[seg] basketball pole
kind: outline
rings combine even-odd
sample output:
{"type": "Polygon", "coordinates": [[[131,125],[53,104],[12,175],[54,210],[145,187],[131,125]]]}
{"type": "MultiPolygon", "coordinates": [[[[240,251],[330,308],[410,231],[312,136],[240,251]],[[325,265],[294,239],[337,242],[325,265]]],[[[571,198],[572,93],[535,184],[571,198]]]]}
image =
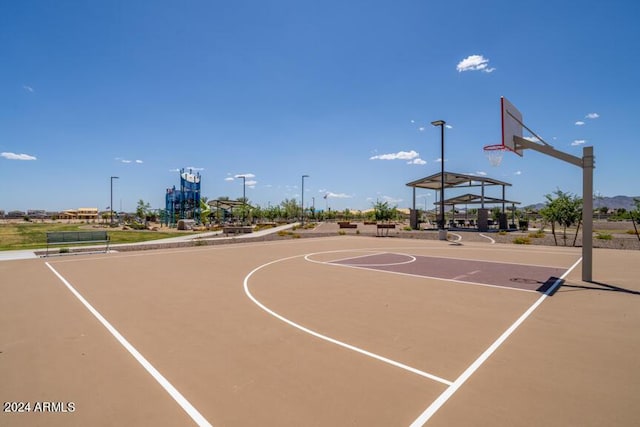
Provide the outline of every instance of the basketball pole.
{"type": "Polygon", "coordinates": [[[583,207],[582,218],[583,228],[582,251],[582,280],[588,282],[592,282],[593,250],[593,171],[595,167],[595,158],[593,152],[593,146],[583,147],[583,154],[582,158],[577,157],[557,150],[549,145],[544,145],[528,140],[514,134],[513,139],[516,146],[521,149],[531,149],[582,168],[583,172],[583,207]]]}

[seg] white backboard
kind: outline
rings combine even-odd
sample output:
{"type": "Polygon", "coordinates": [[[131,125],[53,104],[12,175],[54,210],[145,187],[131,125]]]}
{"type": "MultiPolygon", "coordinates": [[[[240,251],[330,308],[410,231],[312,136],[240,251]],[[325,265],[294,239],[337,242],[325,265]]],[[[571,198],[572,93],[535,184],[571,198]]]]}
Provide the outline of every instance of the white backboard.
{"type": "Polygon", "coordinates": [[[516,147],[513,137],[516,136],[523,137],[522,115],[505,97],[501,97],[501,111],[502,133],[502,145],[507,149],[521,156],[523,155],[523,150],[516,147]]]}

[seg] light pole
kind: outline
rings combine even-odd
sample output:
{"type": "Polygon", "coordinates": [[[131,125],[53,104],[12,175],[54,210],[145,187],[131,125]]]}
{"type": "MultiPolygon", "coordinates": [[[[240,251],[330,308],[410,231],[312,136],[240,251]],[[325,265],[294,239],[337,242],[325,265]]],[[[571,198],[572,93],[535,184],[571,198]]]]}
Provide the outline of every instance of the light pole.
{"type": "Polygon", "coordinates": [[[302,175],[302,191],[301,195],[302,213],[302,220],[301,222],[303,227],[304,225],[304,180],[310,176],[308,175],[302,175]]]}
{"type": "Polygon", "coordinates": [[[113,180],[115,179],[119,179],[119,177],[115,176],[111,176],[110,179],[110,226],[113,226],[113,180]]]}
{"type": "Polygon", "coordinates": [[[445,229],[444,204],[444,188],[445,182],[444,173],[444,130],[446,122],[443,120],[438,120],[430,123],[434,126],[441,126],[441,177],[440,200],[440,213],[439,228],[440,232],[439,234],[440,240],[446,240],[446,232],[442,233],[445,229]]]}

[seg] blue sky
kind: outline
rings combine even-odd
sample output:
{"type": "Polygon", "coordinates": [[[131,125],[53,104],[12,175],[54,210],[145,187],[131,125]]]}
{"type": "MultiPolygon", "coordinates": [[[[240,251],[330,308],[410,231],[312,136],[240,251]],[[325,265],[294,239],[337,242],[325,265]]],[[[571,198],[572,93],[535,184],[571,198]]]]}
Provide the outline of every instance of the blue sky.
{"type": "MultiPolygon", "coordinates": [[[[246,176],[246,195],[252,203],[265,206],[293,198],[300,200],[302,175],[310,175],[305,180],[305,206],[314,200],[317,209],[368,209],[377,199],[402,208],[411,206],[412,192],[406,183],[440,171],[440,131],[429,122],[445,119],[445,170],[483,175],[510,182],[506,198],[533,205],[557,189],[581,195],[581,169],[529,150],[523,158],[507,153],[500,167],[491,167],[481,147],[500,142],[500,96],[505,96],[522,112],[525,124],[559,150],[580,156],[584,145],[594,146],[596,161],[594,191],[602,196],[639,195],[637,166],[640,156],[637,142],[640,90],[637,77],[640,3],[630,0],[566,2],[550,1],[308,1],[54,1],[3,2],[0,8],[0,210],[59,209],[109,206],[111,175],[120,177],[114,181],[114,208],[133,211],[139,199],[161,209],[166,189],[179,183],[178,168],[190,168],[201,173],[203,197],[242,197],[241,173],[246,176]]],[[[417,191],[418,205],[436,201],[433,192],[417,191]]],[[[497,188],[486,195],[500,196],[497,188]]]]}

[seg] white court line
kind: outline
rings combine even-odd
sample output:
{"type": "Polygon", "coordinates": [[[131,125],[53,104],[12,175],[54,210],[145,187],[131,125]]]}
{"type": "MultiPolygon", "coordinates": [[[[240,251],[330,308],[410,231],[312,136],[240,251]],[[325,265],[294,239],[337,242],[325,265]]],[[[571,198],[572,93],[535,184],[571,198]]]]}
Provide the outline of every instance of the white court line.
{"type": "Polygon", "coordinates": [[[481,355],[455,380],[453,384],[446,389],[409,427],[419,427],[424,426],[427,422],[448,400],[482,365],[537,308],[561,283],[566,276],[583,260],[580,258],[558,279],[554,283],[528,310],[524,313],[481,355]]]}
{"type": "Polygon", "coordinates": [[[47,267],[56,275],[71,292],[88,310],[111,334],[166,391],[194,421],[198,426],[211,427],[211,425],[187,399],[136,349],[83,297],[70,283],[47,262],[46,263],[47,267]]]}
{"type": "Polygon", "coordinates": [[[480,233],[479,232],[479,236],[480,236],[489,240],[491,244],[495,244],[497,242],[494,239],[484,234],[480,233]]]}
{"type": "Polygon", "coordinates": [[[343,252],[365,252],[365,254],[357,256],[352,256],[335,260],[325,261],[331,263],[338,263],[353,259],[365,258],[371,256],[382,255],[389,252],[383,251],[376,251],[368,250],[362,249],[364,250],[348,250],[330,251],[326,253],[343,252]]]}
{"type": "MultiPolygon", "coordinates": [[[[345,258],[338,261],[328,261],[328,263],[337,264],[360,267],[375,267],[392,266],[410,264],[416,261],[416,257],[411,255],[401,253],[391,252],[379,252],[374,254],[368,255],[364,255],[356,257],[345,258]],[[349,261],[357,259],[366,258],[367,256],[386,255],[386,254],[399,255],[408,258],[408,260],[399,262],[391,263],[384,263],[368,264],[352,263],[348,263],[349,261]]],[[[305,260],[310,261],[306,255],[305,260]]]]}
{"type": "Polygon", "coordinates": [[[244,289],[245,293],[256,305],[269,314],[297,329],[320,339],[385,363],[446,385],[452,385],[451,381],[439,377],[387,358],[327,336],[319,333],[294,322],[288,319],[265,306],[252,295],[249,289],[249,279],[258,271],[276,263],[301,257],[301,255],[297,255],[272,261],[257,267],[248,274],[244,280],[244,289]]]}

